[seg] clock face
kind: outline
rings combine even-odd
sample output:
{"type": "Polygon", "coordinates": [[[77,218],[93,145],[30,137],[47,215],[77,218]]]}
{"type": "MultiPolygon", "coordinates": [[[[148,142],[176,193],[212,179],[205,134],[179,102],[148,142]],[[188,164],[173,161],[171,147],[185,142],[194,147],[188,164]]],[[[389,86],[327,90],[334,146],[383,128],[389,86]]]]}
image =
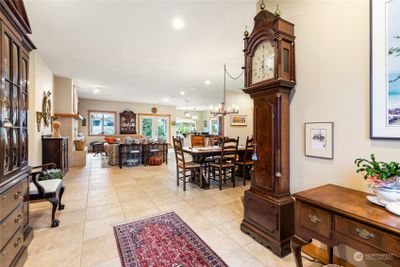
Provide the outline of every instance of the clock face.
{"type": "Polygon", "coordinates": [[[262,81],[270,79],[274,77],[275,57],[275,52],[274,48],[271,43],[271,42],[266,40],[261,42],[256,48],[254,55],[252,58],[252,84],[262,81]]]}

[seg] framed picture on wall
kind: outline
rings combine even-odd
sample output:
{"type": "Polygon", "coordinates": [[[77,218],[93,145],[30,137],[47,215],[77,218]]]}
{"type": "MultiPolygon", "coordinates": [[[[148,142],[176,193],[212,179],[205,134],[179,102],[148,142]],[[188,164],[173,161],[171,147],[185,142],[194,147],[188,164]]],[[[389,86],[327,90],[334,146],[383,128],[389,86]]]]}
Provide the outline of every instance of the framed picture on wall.
{"type": "Polygon", "coordinates": [[[204,120],[203,125],[203,127],[206,127],[204,128],[208,127],[208,123],[207,120],[204,120]]]}
{"type": "Polygon", "coordinates": [[[309,123],[305,123],[305,156],[309,157],[313,157],[329,159],[333,159],[334,145],[333,132],[334,126],[333,122],[311,122],[309,123]]]}
{"type": "Polygon", "coordinates": [[[399,14],[400,6],[400,0],[371,0],[371,26],[370,30],[371,46],[371,63],[370,68],[371,72],[370,91],[370,135],[372,139],[400,139],[400,41],[400,18],[399,14]]]}
{"type": "Polygon", "coordinates": [[[247,126],[247,115],[231,115],[231,126],[247,126]]]}

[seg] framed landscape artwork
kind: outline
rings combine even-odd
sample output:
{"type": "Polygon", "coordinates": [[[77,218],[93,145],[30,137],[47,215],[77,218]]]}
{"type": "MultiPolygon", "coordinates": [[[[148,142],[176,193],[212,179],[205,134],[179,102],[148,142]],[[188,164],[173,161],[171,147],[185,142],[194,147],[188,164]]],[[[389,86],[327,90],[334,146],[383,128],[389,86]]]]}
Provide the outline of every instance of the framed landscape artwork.
{"type": "Polygon", "coordinates": [[[231,115],[231,126],[247,126],[247,115],[231,115]]]}
{"type": "Polygon", "coordinates": [[[371,106],[370,113],[371,119],[370,134],[372,139],[400,139],[400,26],[400,0],[371,0],[371,81],[370,86],[371,106]]]}
{"type": "Polygon", "coordinates": [[[333,144],[334,146],[333,131],[334,126],[333,122],[315,122],[311,123],[305,123],[305,155],[309,157],[315,157],[320,158],[333,159],[333,149],[334,151],[333,144]]]}

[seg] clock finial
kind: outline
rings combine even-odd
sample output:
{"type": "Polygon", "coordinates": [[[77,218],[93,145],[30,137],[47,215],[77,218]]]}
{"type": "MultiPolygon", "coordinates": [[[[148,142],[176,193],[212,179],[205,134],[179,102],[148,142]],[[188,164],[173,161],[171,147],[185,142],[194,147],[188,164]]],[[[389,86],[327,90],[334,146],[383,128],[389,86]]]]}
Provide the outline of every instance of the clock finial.
{"type": "Polygon", "coordinates": [[[278,17],[280,17],[281,13],[280,9],[279,8],[279,4],[277,4],[275,12],[275,16],[278,17]]]}
{"type": "Polygon", "coordinates": [[[266,9],[265,8],[264,0],[262,0],[260,5],[260,9],[262,10],[266,9]]]}
{"type": "Polygon", "coordinates": [[[249,34],[248,30],[248,26],[246,24],[244,34],[245,38],[248,38],[249,34]]]}

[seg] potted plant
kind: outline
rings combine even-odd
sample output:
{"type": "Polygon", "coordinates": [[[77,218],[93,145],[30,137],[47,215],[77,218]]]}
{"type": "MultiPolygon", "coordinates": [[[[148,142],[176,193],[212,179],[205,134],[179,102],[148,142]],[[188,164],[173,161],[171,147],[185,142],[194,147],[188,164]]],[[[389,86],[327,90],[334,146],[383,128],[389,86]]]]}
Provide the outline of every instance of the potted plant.
{"type": "Polygon", "coordinates": [[[357,167],[357,173],[364,173],[364,179],[368,181],[369,185],[376,194],[381,198],[389,202],[395,202],[400,201],[400,163],[393,161],[389,163],[377,161],[375,155],[371,153],[371,159],[369,160],[360,158],[355,160],[355,163],[357,167]]]}

